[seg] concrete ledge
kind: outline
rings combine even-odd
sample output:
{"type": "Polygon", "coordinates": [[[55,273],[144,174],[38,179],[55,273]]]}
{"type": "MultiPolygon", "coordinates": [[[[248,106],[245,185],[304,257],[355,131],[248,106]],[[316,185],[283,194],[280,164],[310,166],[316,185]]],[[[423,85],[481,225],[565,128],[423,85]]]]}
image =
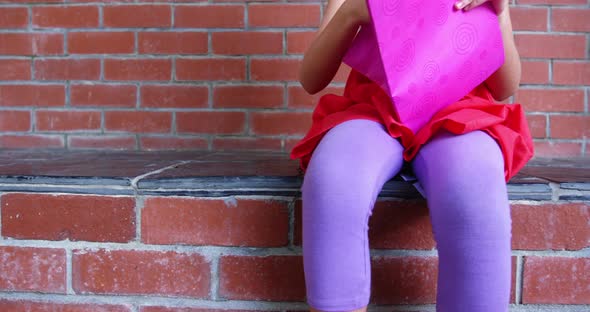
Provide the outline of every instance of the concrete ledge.
{"type": "MultiPolygon", "coordinates": [[[[298,167],[298,161],[289,159],[287,154],[268,152],[173,152],[117,151],[57,151],[5,150],[0,153],[0,192],[59,192],[83,194],[122,195],[141,195],[219,197],[235,195],[259,195],[298,196],[303,177],[298,167]]],[[[583,201],[590,200],[590,159],[534,159],[510,181],[508,187],[510,200],[562,200],[583,201]]],[[[397,176],[385,184],[379,197],[408,198],[418,198],[422,197],[411,184],[397,176]]]]}

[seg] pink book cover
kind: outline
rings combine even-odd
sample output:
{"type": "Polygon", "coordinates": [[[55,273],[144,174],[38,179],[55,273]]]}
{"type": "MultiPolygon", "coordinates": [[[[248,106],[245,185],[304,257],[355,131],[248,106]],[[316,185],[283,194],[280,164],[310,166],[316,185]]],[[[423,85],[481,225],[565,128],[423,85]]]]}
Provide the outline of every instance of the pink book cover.
{"type": "Polygon", "coordinates": [[[490,2],[466,12],[454,9],[454,0],[366,0],[373,23],[362,27],[342,61],[378,84],[390,97],[400,120],[416,133],[420,128],[426,124],[437,111],[459,100],[484,81],[504,63],[504,52],[498,18],[490,2]]]}

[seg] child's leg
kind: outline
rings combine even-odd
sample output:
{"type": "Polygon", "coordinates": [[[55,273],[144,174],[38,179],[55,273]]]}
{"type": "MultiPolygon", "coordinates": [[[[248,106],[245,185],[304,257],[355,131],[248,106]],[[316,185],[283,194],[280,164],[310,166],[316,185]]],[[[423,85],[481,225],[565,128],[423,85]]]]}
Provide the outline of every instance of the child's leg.
{"type": "Polygon", "coordinates": [[[508,311],[511,276],[511,223],[506,185],[503,170],[503,159],[500,148],[494,140],[484,132],[476,131],[457,136],[447,133],[440,134],[421,149],[413,164],[414,170],[424,189],[427,197],[433,229],[439,255],[439,266],[437,302],[437,312],[499,312],[508,311]]]}
{"type": "Polygon", "coordinates": [[[359,119],[342,123],[331,129],[322,139],[314,151],[306,172],[302,186],[303,253],[308,305],[323,311],[349,311],[365,307],[369,303],[370,289],[370,259],[368,241],[368,220],[376,199],[384,184],[400,170],[403,162],[402,156],[403,148],[398,141],[390,137],[382,125],[374,121],[359,119]]]}

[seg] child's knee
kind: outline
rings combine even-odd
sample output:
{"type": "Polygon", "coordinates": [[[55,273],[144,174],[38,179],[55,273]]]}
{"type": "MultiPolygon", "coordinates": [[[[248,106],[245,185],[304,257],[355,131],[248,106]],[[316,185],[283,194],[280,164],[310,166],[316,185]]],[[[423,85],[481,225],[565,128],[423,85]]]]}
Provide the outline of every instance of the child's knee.
{"type": "Polygon", "coordinates": [[[413,164],[414,170],[424,184],[430,184],[431,188],[447,192],[459,192],[458,196],[470,192],[479,192],[484,191],[490,187],[498,188],[504,184],[504,161],[501,149],[494,139],[484,132],[480,131],[475,131],[460,135],[455,135],[444,132],[439,134],[419,151],[413,164]]]}
{"type": "Polygon", "coordinates": [[[500,147],[494,139],[486,133],[482,131],[476,131],[466,138],[465,146],[466,150],[453,160],[459,163],[460,166],[462,163],[466,170],[461,171],[467,174],[486,173],[503,173],[504,169],[504,158],[500,147]]]}
{"type": "Polygon", "coordinates": [[[366,227],[366,218],[370,215],[376,196],[379,191],[377,185],[377,178],[366,176],[364,177],[347,172],[336,174],[325,174],[325,172],[318,172],[311,170],[306,173],[301,189],[302,195],[304,223],[314,222],[324,224],[330,224],[335,223],[345,227],[353,228],[357,229],[366,227]]]}
{"type": "Polygon", "coordinates": [[[426,190],[434,226],[440,228],[457,229],[458,233],[479,233],[483,231],[493,230],[493,233],[507,233],[510,227],[509,204],[506,184],[504,178],[504,165],[501,150],[495,141],[487,133],[480,131],[476,131],[457,136],[447,133],[438,135],[417,157],[414,167],[418,177],[426,190]]]}

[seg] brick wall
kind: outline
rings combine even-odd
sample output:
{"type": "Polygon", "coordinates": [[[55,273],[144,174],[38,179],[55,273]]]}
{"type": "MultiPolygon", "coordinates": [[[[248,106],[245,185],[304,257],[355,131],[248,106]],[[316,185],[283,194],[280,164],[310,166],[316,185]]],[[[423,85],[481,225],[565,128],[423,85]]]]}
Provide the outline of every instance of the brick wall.
{"type": "MultiPolygon", "coordinates": [[[[287,151],[304,135],[311,122],[311,113],[319,96],[308,96],[296,82],[297,67],[323,12],[319,0],[269,1],[226,0],[193,1],[71,0],[0,0],[0,148],[134,149],[148,150],[171,149],[251,149],[287,151]]],[[[517,42],[523,61],[522,87],[514,99],[525,106],[539,156],[578,156],[588,154],[590,146],[587,142],[590,119],[588,108],[590,73],[590,9],[587,0],[520,0],[512,9],[517,42]]],[[[343,66],[332,84],[323,92],[341,92],[349,70],[343,66]]]]}
{"type": "MultiPolygon", "coordinates": [[[[1,223],[0,254],[0,311],[68,311],[191,312],[224,309],[290,311],[304,311],[305,290],[301,252],[301,202],[299,198],[271,196],[211,198],[161,196],[111,196],[6,192],[0,194],[1,223]]],[[[586,202],[544,201],[512,201],[512,222],[513,276],[510,302],[514,311],[586,311],[590,306],[590,260],[588,252],[590,245],[590,207],[586,202]]],[[[423,200],[401,200],[381,198],[376,204],[370,223],[370,242],[372,250],[372,305],[412,305],[420,311],[431,311],[436,297],[437,257],[426,205],[423,200]]]]}

